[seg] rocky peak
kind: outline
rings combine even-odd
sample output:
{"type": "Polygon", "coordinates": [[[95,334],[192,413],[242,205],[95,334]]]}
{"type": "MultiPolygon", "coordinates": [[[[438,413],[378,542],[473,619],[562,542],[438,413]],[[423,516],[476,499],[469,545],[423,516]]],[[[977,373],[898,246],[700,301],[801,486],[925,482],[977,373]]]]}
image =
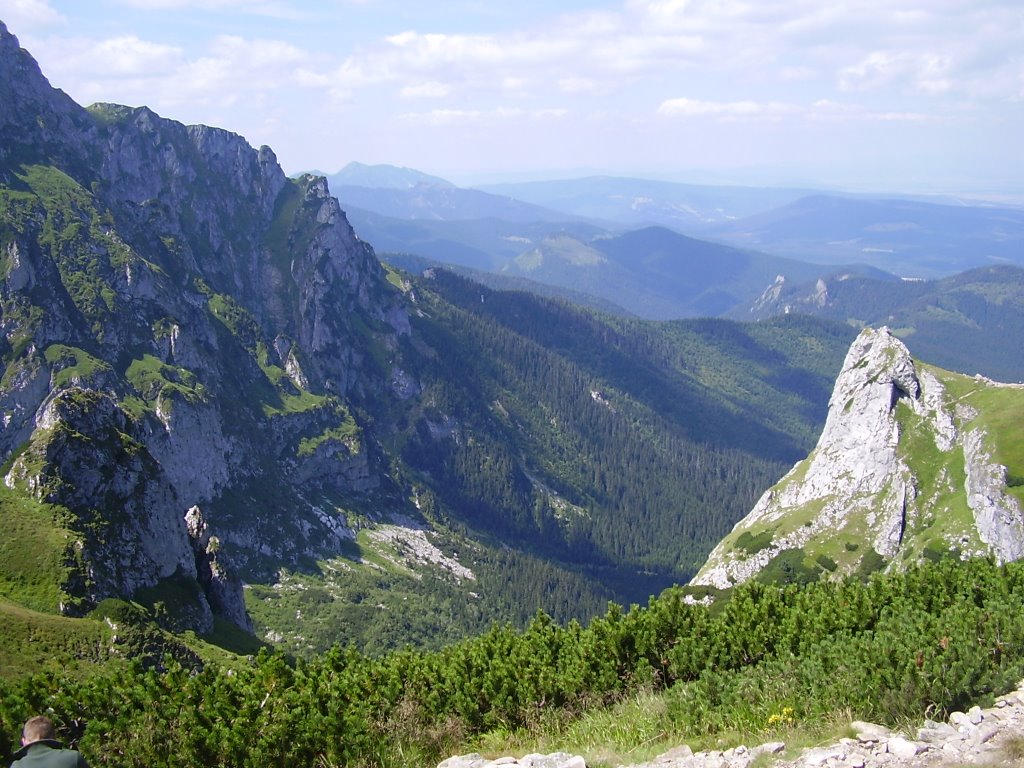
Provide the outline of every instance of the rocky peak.
{"type": "Polygon", "coordinates": [[[1024,513],[1017,498],[1007,490],[1007,468],[994,460],[1000,435],[990,434],[982,413],[970,404],[987,402],[986,390],[999,389],[1000,396],[1018,401],[1024,394],[1019,387],[960,376],[916,363],[904,343],[884,328],[864,330],[851,345],[831,396],[826,423],[814,451],[762,496],[748,516],[718,545],[692,583],[725,587],[768,571],[772,578],[807,577],[831,573],[846,573],[955,552],[964,556],[990,554],[1004,561],[1024,556],[1024,513]],[[949,395],[949,385],[966,394],[949,395]]]}
{"type": "Polygon", "coordinates": [[[893,410],[899,398],[908,398],[910,403],[916,404],[920,395],[920,385],[912,358],[906,346],[884,327],[876,331],[869,329],[860,334],[850,348],[830,399],[827,419],[802,487],[803,498],[808,498],[833,482],[834,468],[840,464],[849,488],[854,491],[877,492],[893,468],[900,428],[893,417],[893,410]]]}
{"type": "Polygon", "coordinates": [[[89,110],[104,129],[106,147],[100,172],[115,201],[147,204],[184,202],[192,205],[194,214],[201,214],[198,203],[211,204],[220,209],[243,200],[268,220],[278,195],[287,180],[270,148],[254,149],[240,136],[226,130],[200,125],[187,126],[161,117],[147,107],[132,108],[109,104],[94,104],[89,110]],[[229,191],[231,200],[222,199],[229,191]]]}
{"type": "Polygon", "coordinates": [[[133,425],[109,394],[73,387],[55,394],[40,410],[37,427],[27,449],[18,456],[4,479],[8,487],[26,489],[41,501],[75,510],[82,525],[77,526],[82,564],[76,576],[83,582],[74,592],[89,606],[108,596],[129,595],[181,570],[194,572],[194,562],[187,544],[183,517],[178,510],[178,499],[157,463],[133,434],[133,425]]]}
{"type": "Polygon", "coordinates": [[[62,91],[52,88],[32,57],[0,20],[0,105],[4,105],[0,112],[0,182],[11,182],[10,169],[21,163],[60,163],[73,172],[84,164],[76,149],[83,135],[92,130],[93,126],[88,114],[62,91]]]}

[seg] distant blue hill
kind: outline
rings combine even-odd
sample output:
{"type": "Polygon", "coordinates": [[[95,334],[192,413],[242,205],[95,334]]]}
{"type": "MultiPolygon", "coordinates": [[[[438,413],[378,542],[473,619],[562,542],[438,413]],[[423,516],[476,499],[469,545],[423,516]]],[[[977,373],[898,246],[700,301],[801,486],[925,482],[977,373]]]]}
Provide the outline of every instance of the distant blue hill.
{"type": "Polygon", "coordinates": [[[653,319],[744,313],[758,300],[766,311],[781,288],[811,283],[807,296],[815,297],[817,279],[833,280],[836,273],[887,282],[895,276],[940,277],[995,264],[1024,264],[1024,209],[904,198],[811,193],[806,190],[703,186],[637,179],[606,177],[496,185],[466,190],[410,169],[352,164],[347,175],[378,186],[332,183],[331,188],[344,206],[357,232],[382,252],[419,256],[438,262],[581,294],[621,307],[624,313],[653,319]]]}
{"type": "Polygon", "coordinates": [[[423,184],[440,187],[453,187],[454,185],[444,179],[409,168],[383,164],[369,165],[357,162],[351,162],[335,174],[325,174],[332,189],[336,186],[354,186],[396,189],[406,189],[423,184]]]}
{"type": "Polygon", "coordinates": [[[854,327],[888,325],[894,333],[913,345],[916,356],[942,367],[968,374],[979,372],[1002,381],[1020,381],[1024,376],[1024,346],[1019,342],[1024,335],[1024,268],[1004,265],[977,268],[944,278],[931,280],[891,280],[842,272],[807,283],[781,282],[745,309],[731,312],[730,317],[740,320],[762,320],[782,314],[808,314],[846,322],[854,327]]]}
{"type": "Polygon", "coordinates": [[[712,224],[730,221],[783,206],[812,192],[806,189],[764,188],[734,186],[710,186],[632,178],[595,176],[576,179],[483,185],[478,188],[491,193],[505,195],[574,215],[632,226],[659,225],[694,234],[712,224]]]}
{"type": "Polygon", "coordinates": [[[434,221],[462,221],[490,219],[512,222],[548,222],[583,221],[580,217],[555,211],[508,197],[489,194],[478,190],[422,183],[409,187],[371,187],[337,183],[328,177],[329,188],[345,209],[358,208],[396,219],[434,221]]]}
{"type": "Polygon", "coordinates": [[[976,267],[997,264],[1014,264],[1024,267],[1024,209],[992,206],[939,204],[908,199],[870,199],[829,195],[811,195],[777,208],[705,230],[706,235],[739,246],[821,263],[863,262],[905,276],[940,277],[976,267]]]}

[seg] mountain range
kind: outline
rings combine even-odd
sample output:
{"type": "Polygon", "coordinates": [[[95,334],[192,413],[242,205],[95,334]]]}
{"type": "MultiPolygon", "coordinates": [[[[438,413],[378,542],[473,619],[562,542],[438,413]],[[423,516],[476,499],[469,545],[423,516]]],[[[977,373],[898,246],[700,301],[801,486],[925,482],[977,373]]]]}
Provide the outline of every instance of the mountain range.
{"type": "Polygon", "coordinates": [[[911,281],[862,276],[841,271],[827,277],[795,285],[780,277],[749,306],[730,313],[733,318],[747,320],[764,319],[786,313],[802,313],[835,319],[855,327],[887,325],[911,346],[918,357],[948,369],[969,374],[979,373],[1003,381],[1024,381],[1024,349],[1017,341],[1024,332],[1024,269],[1005,265],[981,267],[940,279],[911,281]]]}
{"type": "Polygon", "coordinates": [[[901,276],[939,278],[976,267],[1003,265],[1024,266],[1024,209],[974,203],[813,194],[779,207],[705,230],[704,235],[736,245],[824,264],[863,263],[901,276]]]}
{"type": "Polygon", "coordinates": [[[946,196],[920,197],[856,194],[825,190],[700,186],[675,183],[598,177],[575,180],[494,185],[483,189],[571,214],[633,228],[658,224],[688,235],[820,265],[862,264],[897,275],[920,278],[942,277],[976,267],[1009,264],[1024,267],[1024,208],[946,196]]]}
{"type": "Polygon", "coordinates": [[[749,320],[792,311],[824,315],[857,325],[887,323],[899,334],[916,333],[915,346],[940,365],[1012,380],[1024,377],[1011,332],[1022,298],[1016,273],[1024,262],[1024,216],[1021,209],[949,198],[874,197],[802,190],[713,187],[605,177],[498,185],[468,191],[409,169],[359,166],[357,176],[362,186],[344,186],[339,196],[357,230],[374,243],[387,261],[411,269],[442,264],[491,285],[562,297],[612,313],[655,319],[714,315],[749,320]],[[934,308],[922,317],[901,319],[916,306],[934,308]],[[984,282],[991,288],[968,291],[965,286],[984,282]],[[940,318],[942,306],[956,307],[940,318]],[[391,184],[397,173],[405,184],[391,184]]]}
{"type": "Polygon", "coordinates": [[[657,324],[604,315],[523,292],[498,292],[437,268],[412,275],[381,265],[367,241],[356,235],[322,176],[286,177],[271,150],[214,127],[182,125],[148,110],[100,103],[84,109],[47,83],[31,56],[0,28],[0,337],[3,476],[0,511],[7,536],[0,560],[0,610],[29,635],[60,621],[145,621],[239,643],[239,629],[301,655],[349,641],[375,652],[409,643],[438,646],[497,621],[525,622],[540,607],[562,622],[596,615],[611,601],[636,602],[692,575],[710,550],[778,474],[808,451],[824,417],[826,393],[854,331],[830,321],[791,316],[749,326],[722,319],[657,324]]]}
{"type": "MultiPolygon", "coordinates": [[[[833,319],[768,309],[774,300],[799,304],[806,286],[831,285],[832,271],[695,239],[658,226],[612,232],[576,219],[573,232],[538,227],[529,243],[504,235],[522,272],[496,276],[527,288],[523,275],[552,274],[607,307],[624,298],[650,312],[600,312],[526,290],[499,290],[406,254],[407,271],[380,262],[363,229],[357,234],[323,176],[286,177],[271,150],[214,127],[182,125],[145,109],[100,103],[85,109],[49,85],[29,53],[0,25],[0,425],[0,518],[10,534],[0,547],[0,611],[19,632],[15,645],[43,631],[82,632],[76,621],[141,624],[251,650],[252,635],[301,656],[350,642],[374,653],[410,643],[435,647],[507,620],[522,625],[540,608],[560,622],[596,616],[612,601],[631,604],[689,578],[770,485],[811,451],[826,419],[828,394],[864,314],[833,319]],[[766,313],[756,324],[711,317],[652,322],[647,315],[671,316],[670,302],[687,306],[686,314],[766,313]]],[[[999,337],[1015,316],[1015,282],[993,271],[975,281],[994,290],[960,306],[965,319],[1004,303],[1008,314],[984,336],[999,337]]],[[[451,188],[404,169],[391,180],[393,191],[445,188],[454,207],[464,204],[451,188]]],[[[865,270],[845,274],[847,284],[919,285],[865,270]]],[[[922,340],[944,328],[918,321],[906,329],[922,340]]],[[[482,240],[495,235],[478,221],[482,240]]]]}

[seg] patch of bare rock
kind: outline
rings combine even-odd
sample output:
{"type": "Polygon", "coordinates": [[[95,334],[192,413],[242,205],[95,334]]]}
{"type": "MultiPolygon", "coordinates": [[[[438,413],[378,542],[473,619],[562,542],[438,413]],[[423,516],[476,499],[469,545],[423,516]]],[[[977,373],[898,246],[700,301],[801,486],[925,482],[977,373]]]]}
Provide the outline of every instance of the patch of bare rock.
{"type": "MultiPolygon", "coordinates": [[[[678,746],[649,762],[620,768],[749,768],[756,760],[761,768],[952,768],[962,766],[999,766],[1024,764],[1024,687],[1023,680],[1017,690],[1001,697],[990,708],[972,707],[968,712],[953,712],[946,722],[927,721],[912,734],[896,732],[880,725],[859,721],[851,723],[855,738],[843,738],[831,745],[805,748],[794,758],[785,757],[785,742],[771,742],[752,747],[738,746],[722,751],[693,752],[687,745],[678,746]]],[[[520,758],[509,756],[489,760],[478,753],[452,757],[440,763],[437,768],[587,768],[583,756],[557,751],[551,754],[530,754],[520,758]]]]}

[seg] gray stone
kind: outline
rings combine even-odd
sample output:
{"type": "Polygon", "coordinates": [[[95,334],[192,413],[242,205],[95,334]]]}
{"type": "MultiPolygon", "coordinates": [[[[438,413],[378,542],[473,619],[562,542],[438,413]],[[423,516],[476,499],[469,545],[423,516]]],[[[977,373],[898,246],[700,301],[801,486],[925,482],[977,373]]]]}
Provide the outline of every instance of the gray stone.
{"type": "Polygon", "coordinates": [[[586,768],[585,760],[580,756],[564,752],[556,752],[547,755],[539,754],[530,754],[517,761],[515,758],[507,758],[510,762],[502,764],[513,766],[517,765],[526,768],[586,768]]]}
{"type": "Polygon", "coordinates": [[[489,762],[478,753],[471,753],[463,756],[453,756],[439,763],[438,768],[481,768],[489,762]]]}
{"type": "Polygon", "coordinates": [[[983,744],[989,741],[995,737],[1000,730],[993,724],[983,724],[976,729],[970,736],[970,741],[976,744],[983,744]]]}
{"type": "Polygon", "coordinates": [[[692,750],[689,746],[684,744],[673,748],[664,753],[657,758],[657,762],[669,762],[671,761],[692,758],[694,754],[692,750]]]}
{"type": "Polygon", "coordinates": [[[951,738],[959,738],[960,735],[956,728],[946,723],[931,723],[917,730],[917,740],[929,743],[938,743],[943,742],[951,738]]]}
{"type": "Polygon", "coordinates": [[[886,727],[876,724],[864,721],[855,721],[850,724],[859,740],[863,742],[872,741],[880,741],[886,739],[891,735],[891,731],[886,727]]]}
{"type": "Polygon", "coordinates": [[[922,751],[925,746],[909,740],[901,736],[894,736],[886,742],[887,751],[893,755],[900,759],[908,759],[914,757],[922,751]]]}
{"type": "Polygon", "coordinates": [[[807,766],[820,766],[830,759],[841,759],[845,757],[846,751],[842,745],[834,745],[836,746],[816,748],[805,750],[802,756],[802,762],[807,766]]]}
{"type": "Polygon", "coordinates": [[[960,730],[968,731],[972,729],[974,725],[966,713],[958,711],[953,711],[949,717],[949,723],[954,727],[960,730]]]}
{"type": "Polygon", "coordinates": [[[963,742],[949,741],[941,745],[941,752],[949,758],[959,761],[963,759],[964,751],[962,746],[963,742]]]}

